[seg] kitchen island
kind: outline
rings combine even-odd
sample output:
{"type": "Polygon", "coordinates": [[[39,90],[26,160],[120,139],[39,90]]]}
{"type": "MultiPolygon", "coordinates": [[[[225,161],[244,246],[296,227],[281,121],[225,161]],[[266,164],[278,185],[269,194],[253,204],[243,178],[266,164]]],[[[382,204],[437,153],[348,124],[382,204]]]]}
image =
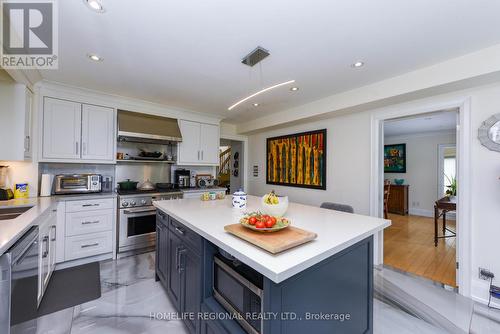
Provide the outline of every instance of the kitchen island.
{"type": "MultiPolygon", "coordinates": [[[[224,226],[238,222],[244,211],[231,208],[231,200],[229,199],[203,202],[198,199],[186,199],[154,202],[158,212],[157,235],[157,277],[163,284],[170,298],[181,313],[193,313],[192,318],[184,320],[191,333],[225,333],[251,332],[276,333],[303,333],[311,330],[315,333],[331,333],[336,331],[350,333],[371,333],[373,329],[372,322],[372,293],[373,235],[391,224],[387,220],[323,209],[291,202],[286,215],[294,226],[316,233],[318,238],[308,243],[275,255],[269,253],[224,231],[224,226]],[[262,282],[258,289],[261,293],[259,320],[252,319],[243,321],[229,317],[203,317],[205,313],[220,314],[233,307],[240,309],[246,305],[226,305],[214,297],[217,286],[214,259],[220,257],[221,249],[223,254],[229,254],[262,276],[262,282]]],[[[246,212],[260,210],[260,198],[249,196],[246,212]]]]}

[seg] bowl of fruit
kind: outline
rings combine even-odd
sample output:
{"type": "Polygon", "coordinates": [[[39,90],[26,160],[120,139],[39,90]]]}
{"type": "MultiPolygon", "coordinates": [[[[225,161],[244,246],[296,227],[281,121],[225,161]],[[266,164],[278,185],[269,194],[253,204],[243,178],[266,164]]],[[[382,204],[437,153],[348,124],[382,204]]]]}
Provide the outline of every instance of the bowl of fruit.
{"type": "Polygon", "coordinates": [[[260,213],[262,212],[253,212],[245,214],[240,220],[240,223],[245,227],[255,231],[264,232],[275,232],[283,229],[289,226],[290,222],[287,218],[281,217],[277,217],[260,213]]]}
{"type": "Polygon", "coordinates": [[[262,198],[262,211],[267,214],[273,216],[282,217],[286,212],[288,208],[289,201],[287,196],[280,196],[276,194],[273,189],[269,194],[265,194],[262,198]]]}

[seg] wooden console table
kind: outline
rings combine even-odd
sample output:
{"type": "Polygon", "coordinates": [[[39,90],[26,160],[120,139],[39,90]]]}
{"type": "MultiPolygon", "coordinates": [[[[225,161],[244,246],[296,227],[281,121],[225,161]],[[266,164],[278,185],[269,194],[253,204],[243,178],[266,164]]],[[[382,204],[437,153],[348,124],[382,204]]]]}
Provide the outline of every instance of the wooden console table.
{"type": "Polygon", "coordinates": [[[388,212],[403,215],[407,215],[409,208],[409,185],[402,185],[390,184],[390,191],[388,201],[388,212]]]}
{"type": "Polygon", "coordinates": [[[438,239],[441,238],[456,237],[456,232],[451,230],[446,227],[446,212],[456,211],[456,207],[457,199],[455,195],[451,197],[444,197],[436,201],[434,207],[434,223],[435,227],[434,232],[434,243],[437,248],[438,239]],[[442,231],[443,235],[438,237],[438,221],[441,216],[443,218],[443,222],[442,231]],[[450,232],[452,235],[446,235],[446,231],[450,232]]]}

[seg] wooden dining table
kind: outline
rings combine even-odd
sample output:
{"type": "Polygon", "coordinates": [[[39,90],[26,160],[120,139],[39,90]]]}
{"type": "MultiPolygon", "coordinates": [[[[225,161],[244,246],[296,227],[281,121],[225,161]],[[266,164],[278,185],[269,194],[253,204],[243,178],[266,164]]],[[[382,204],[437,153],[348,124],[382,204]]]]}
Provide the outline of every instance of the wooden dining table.
{"type": "Polygon", "coordinates": [[[446,227],[446,214],[449,212],[456,211],[457,200],[457,196],[445,196],[435,202],[434,209],[434,241],[436,248],[438,243],[438,239],[443,238],[456,237],[456,232],[446,227]],[[441,216],[443,221],[442,232],[441,236],[438,235],[438,221],[441,216]],[[447,231],[452,234],[446,234],[447,231]]]}

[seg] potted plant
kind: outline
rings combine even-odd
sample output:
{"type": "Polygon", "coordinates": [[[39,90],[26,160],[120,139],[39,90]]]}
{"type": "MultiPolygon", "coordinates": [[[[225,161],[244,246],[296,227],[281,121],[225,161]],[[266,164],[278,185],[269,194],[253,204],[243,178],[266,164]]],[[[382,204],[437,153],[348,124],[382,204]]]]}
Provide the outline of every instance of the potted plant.
{"type": "Polygon", "coordinates": [[[446,196],[450,197],[458,195],[457,194],[457,181],[456,177],[452,176],[453,177],[448,177],[445,173],[445,176],[447,180],[449,183],[450,184],[446,185],[447,190],[446,191],[446,196]]]}

